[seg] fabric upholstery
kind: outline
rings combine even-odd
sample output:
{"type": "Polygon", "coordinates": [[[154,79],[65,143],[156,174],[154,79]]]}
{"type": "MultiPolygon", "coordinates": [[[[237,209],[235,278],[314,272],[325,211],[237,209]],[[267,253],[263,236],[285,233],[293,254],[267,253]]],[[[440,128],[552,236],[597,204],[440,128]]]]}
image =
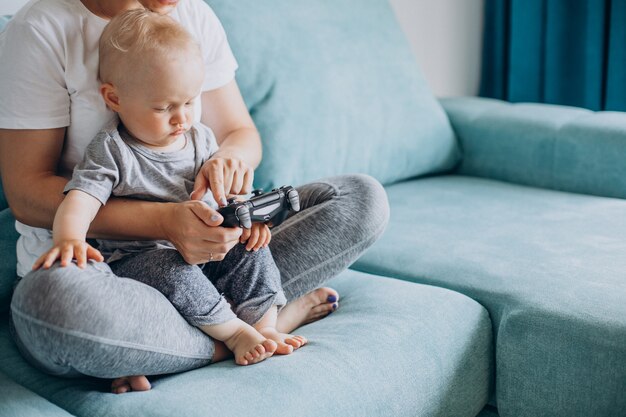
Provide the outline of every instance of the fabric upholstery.
{"type": "Polygon", "coordinates": [[[313,2],[238,0],[207,0],[222,22],[238,62],[237,81],[263,139],[263,160],[255,175],[255,186],[269,188],[287,184],[296,185],[322,177],[345,173],[367,173],[384,183],[450,169],[458,159],[458,149],[446,116],[432,95],[416,64],[415,60],[387,1],[383,0],[363,0],[356,5],[353,0],[320,0],[313,2]]]}
{"type": "Polygon", "coordinates": [[[499,415],[497,409],[488,405],[475,417],[499,417],[499,415]]]}
{"type": "Polygon", "coordinates": [[[623,160],[626,153],[626,112],[593,112],[578,108],[537,104],[514,104],[492,99],[465,97],[441,99],[442,103],[448,114],[463,151],[463,159],[457,170],[459,174],[484,177],[544,188],[611,197],[626,198],[626,165],[623,160]]]}
{"type": "Polygon", "coordinates": [[[8,311],[12,290],[16,277],[16,243],[18,235],[15,229],[15,220],[10,210],[7,208],[0,210],[0,312],[8,311]]]}
{"type": "Polygon", "coordinates": [[[468,295],[486,307],[493,321],[496,343],[496,389],[498,410],[502,416],[553,416],[574,417],[626,415],[626,313],[624,272],[626,268],[626,200],[596,197],[533,188],[484,179],[459,176],[445,176],[401,183],[387,188],[391,209],[391,219],[386,233],[353,267],[359,270],[449,288],[468,295]]]}
{"type": "Polygon", "coordinates": [[[153,379],[153,389],[148,392],[118,396],[107,393],[109,382],[89,379],[69,380],[44,375],[23,361],[6,332],[6,315],[0,328],[0,369],[17,382],[75,415],[87,417],[145,415],[145,409],[153,416],[305,416],[335,415],[346,416],[475,416],[487,403],[492,375],[491,324],[484,307],[462,295],[443,289],[386,279],[352,271],[347,271],[328,283],[341,293],[340,308],[329,317],[301,328],[298,332],[310,340],[310,344],[289,356],[275,357],[248,367],[236,366],[231,360],[185,373],[153,379]]]}
{"type": "Polygon", "coordinates": [[[0,416],[7,417],[73,417],[69,413],[39,396],[33,392],[21,386],[10,379],[4,373],[0,372],[0,391],[2,394],[0,404],[0,416]]]}

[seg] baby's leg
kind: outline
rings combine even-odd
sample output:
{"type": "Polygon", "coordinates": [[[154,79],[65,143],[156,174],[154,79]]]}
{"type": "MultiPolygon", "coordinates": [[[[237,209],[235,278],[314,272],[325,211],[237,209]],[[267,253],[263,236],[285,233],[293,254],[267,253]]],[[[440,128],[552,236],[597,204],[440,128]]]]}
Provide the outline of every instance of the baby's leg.
{"type": "Polygon", "coordinates": [[[208,263],[204,268],[204,272],[214,284],[217,290],[223,293],[232,300],[234,312],[238,317],[258,330],[263,329],[262,334],[278,343],[277,353],[286,355],[306,343],[306,339],[299,336],[294,336],[276,331],[276,324],[277,310],[287,302],[281,287],[280,274],[273,260],[270,250],[266,248],[253,252],[245,251],[245,245],[240,244],[235,246],[221,262],[208,263]]]}
{"type": "Polygon", "coordinates": [[[277,343],[262,334],[253,327],[238,318],[235,318],[224,323],[211,325],[200,326],[200,329],[210,336],[225,343],[228,348],[232,351],[235,357],[235,362],[240,365],[245,365],[257,363],[273,355],[277,348],[277,343]]]}
{"type": "Polygon", "coordinates": [[[277,354],[290,354],[294,350],[303,346],[309,341],[303,336],[279,332],[277,329],[277,320],[278,310],[277,306],[272,306],[258,322],[254,324],[254,328],[267,338],[276,342],[278,347],[276,351],[277,354]]]}
{"type": "Polygon", "coordinates": [[[189,323],[199,328],[212,337],[225,343],[234,353],[236,362],[243,365],[260,361],[271,355],[276,349],[276,344],[264,337],[253,328],[236,317],[228,303],[203,273],[198,266],[188,264],[176,250],[162,249],[128,256],[109,265],[115,274],[135,279],[158,290],[166,297],[189,323]]]}

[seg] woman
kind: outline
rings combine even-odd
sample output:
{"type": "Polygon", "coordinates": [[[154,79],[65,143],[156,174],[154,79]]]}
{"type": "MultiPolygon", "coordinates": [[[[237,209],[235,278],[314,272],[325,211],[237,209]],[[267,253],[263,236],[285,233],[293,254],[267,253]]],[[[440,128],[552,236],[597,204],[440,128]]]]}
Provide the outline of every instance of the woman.
{"type": "MultiPolygon", "coordinates": [[[[186,323],[161,294],[138,282],[114,276],[101,265],[92,262],[86,270],[71,268],[28,271],[34,260],[52,244],[49,230],[69,175],[95,133],[113,116],[97,96],[97,43],[101,32],[110,17],[130,8],[145,7],[178,20],[196,37],[202,46],[207,75],[201,98],[201,121],[212,128],[220,146],[205,174],[216,201],[224,201],[228,194],[244,194],[250,191],[253,170],[261,160],[260,138],[233,77],[237,67],[222,27],[210,7],[198,0],[118,0],[32,0],[13,19],[0,37],[0,167],[5,192],[21,236],[18,242],[18,275],[22,277],[14,293],[11,310],[17,344],[26,358],[48,373],[65,376],[87,375],[113,379],[114,392],[150,389],[148,380],[143,375],[179,372],[224,359],[230,352],[186,323]]],[[[299,187],[302,211],[274,229],[271,247],[289,303],[281,312],[277,325],[284,333],[325,316],[337,308],[339,295],[331,288],[316,288],[346,267],[381,234],[388,217],[385,193],[376,181],[366,176],[341,176],[299,187]]],[[[248,238],[240,230],[218,227],[222,218],[208,206],[192,201],[174,204],[112,199],[100,212],[90,227],[90,237],[113,239],[166,239],[172,242],[190,265],[221,260],[235,244],[248,238]]]]}

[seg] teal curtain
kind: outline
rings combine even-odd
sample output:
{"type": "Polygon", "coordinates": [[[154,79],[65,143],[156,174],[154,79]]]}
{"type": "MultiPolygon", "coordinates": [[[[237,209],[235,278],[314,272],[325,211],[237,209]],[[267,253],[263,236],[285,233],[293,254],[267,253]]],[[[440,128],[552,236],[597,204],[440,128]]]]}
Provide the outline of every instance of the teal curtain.
{"type": "Polygon", "coordinates": [[[483,62],[480,95],[515,102],[536,102],[576,106],[596,110],[611,110],[626,111],[626,0],[485,0],[485,23],[483,47],[483,62]]]}

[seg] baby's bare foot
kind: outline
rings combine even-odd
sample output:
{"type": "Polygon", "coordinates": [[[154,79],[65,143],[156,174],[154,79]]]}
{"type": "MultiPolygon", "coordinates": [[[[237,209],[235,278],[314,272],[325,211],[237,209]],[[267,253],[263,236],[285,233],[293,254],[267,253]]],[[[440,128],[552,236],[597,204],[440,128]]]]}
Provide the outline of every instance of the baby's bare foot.
{"type": "Polygon", "coordinates": [[[303,325],[323,318],[338,308],[339,295],[333,288],[323,287],[310,292],[288,304],[281,310],[278,316],[276,328],[279,332],[289,333],[303,325]]]}
{"type": "Polygon", "coordinates": [[[257,363],[262,361],[273,355],[277,348],[277,343],[272,340],[268,339],[251,326],[245,325],[231,337],[223,341],[226,345],[233,353],[235,358],[235,362],[240,365],[247,365],[257,363]]]}
{"type": "Polygon", "coordinates": [[[277,343],[276,354],[290,354],[295,350],[303,346],[308,342],[306,338],[302,336],[297,335],[293,335],[279,332],[275,328],[271,327],[265,327],[258,330],[264,336],[272,340],[277,343]]]}
{"type": "Polygon", "coordinates": [[[146,391],[151,389],[151,386],[148,380],[145,376],[129,376],[115,379],[112,383],[111,388],[112,393],[118,394],[122,394],[127,392],[136,391],[146,391]]]}

